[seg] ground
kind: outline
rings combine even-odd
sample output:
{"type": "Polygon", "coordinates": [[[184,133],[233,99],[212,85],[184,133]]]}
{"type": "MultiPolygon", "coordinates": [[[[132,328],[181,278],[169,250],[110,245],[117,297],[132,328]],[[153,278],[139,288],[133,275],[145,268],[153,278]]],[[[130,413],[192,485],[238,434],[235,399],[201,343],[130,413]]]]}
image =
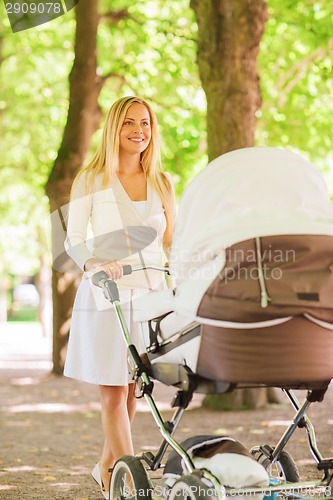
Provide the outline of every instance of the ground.
{"type": "MultiPolygon", "coordinates": [[[[103,438],[100,423],[100,409],[97,389],[92,385],[50,375],[51,366],[50,355],[50,339],[43,337],[37,324],[12,324],[0,327],[0,500],[82,500],[98,500],[103,498],[89,473],[98,460],[103,438]]],[[[180,441],[197,434],[227,434],[239,440],[249,448],[255,445],[265,443],[276,444],[286,426],[293,417],[293,412],[288,401],[259,410],[221,413],[200,408],[200,396],[196,396],[190,409],[186,411],[175,437],[180,441]]],[[[323,403],[315,403],[308,413],[315,427],[319,449],[324,456],[333,456],[333,388],[330,387],[323,403]]],[[[144,449],[155,451],[161,442],[160,434],[144,401],[140,399],[133,429],[133,433],[136,453],[144,449]]],[[[297,429],[287,449],[295,459],[303,481],[319,476],[309,450],[305,431],[297,429]]],[[[158,407],[166,419],[170,417],[170,404],[173,390],[157,384],[154,392],[158,407]]],[[[300,398],[305,393],[299,391],[300,398]]]]}

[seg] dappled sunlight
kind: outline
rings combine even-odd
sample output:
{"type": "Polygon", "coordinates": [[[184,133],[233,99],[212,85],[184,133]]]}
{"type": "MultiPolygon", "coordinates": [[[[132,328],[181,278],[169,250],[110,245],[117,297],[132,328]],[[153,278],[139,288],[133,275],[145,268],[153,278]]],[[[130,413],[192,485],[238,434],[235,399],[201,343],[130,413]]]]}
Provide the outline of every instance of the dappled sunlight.
{"type": "Polygon", "coordinates": [[[265,427],[272,427],[281,426],[285,427],[289,425],[290,425],[290,420],[267,420],[269,421],[265,421],[261,422],[261,425],[265,427]]]}
{"type": "Polygon", "coordinates": [[[4,426],[9,427],[16,427],[23,428],[25,427],[29,429],[31,428],[31,420],[29,419],[24,420],[26,421],[19,421],[9,420],[5,423],[3,424],[3,428],[4,426]]]}
{"type": "Polygon", "coordinates": [[[300,466],[310,465],[313,466],[313,459],[311,458],[307,458],[305,459],[298,459],[297,461],[297,465],[300,466]]]}
{"type": "Polygon", "coordinates": [[[28,472],[35,471],[41,470],[37,467],[27,465],[23,465],[23,466],[12,467],[4,468],[3,470],[6,472],[25,472],[30,471],[28,472]]]}
{"type": "Polygon", "coordinates": [[[157,451],[159,448],[159,446],[151,445],[152,444],[147,444],[143,443],[141,446],[141,450],[147,450],[149,449],[151,451],[157,451]]]}
{"type": "Polygon", "coordinates": [[[13,378],[10,380],[10,384],[13,385],[21,386],[30,385],[36,385],[40,383],[42,379],[29,377],[25,377],[23,378],[13,378]]]}
{"type": "MultiPolygon", "coordinates": [[[[64,491],[68,491],[77,486],[78,486],[78,483],[64,482],[56,482],[58,483],[53,483],[49,485],[55,488],[60,489],[64,491]]],[[[85,498],[81,498],[76,500],[89,500],[88,498],[84,499],[85,498]]],[[[55,478],[51,479],[54,480],[55,480],[55,478]]],[[[49,480],[50,482],[50,479],[49,480]]]]}
{"type": "Polygon", "coordinates": [[[78,486],[79,484],[79,477],[78,480],[73,479],[77,476],[89,475],[90,470],[83,466],[76,466],[66,470],[67,481],[57,481],[59,474],[59,469],[51,470],[54,468],[46,467],[42,468],[30,465],[23,465],[21,466],[7,467],[2,469],[3,483],[0,482],[0,491],[11,490],[17,490],[18,488],[16,485],[6,484],[5,477],[8,473],[16,474],[21,473],[31,473],[35,476],[39,476],[42,481],[49,483],[50,486],[64,491],[68,491],[78,486]]]}
{"type": "MultiPolygon", "coordinates": [[[[143,401],[138,401],[137,404],[137,412],[150,412],[150,410],[148,407],[148,406],[144,399],[143,401]]],[[[166,411],[171,410],[171,407],[169,403],[159,401],[155,401],[158,407],[159,411],[166,411]]]]}
{"type": "Polygon", "coordinates": [[[37,403],[17,405],[10,406],[3,410],[7,413],[12,414],[31,412],[38,413],[82,413],[92,411],[100,411],[100,404],[92,402],[87,404],[81,404],[73,405],[75,404],[55,403],[37,403]]]}
{"type": "Polygon", "coordinates": [[[16,490],[17,488],[16,486],[12,485],[4,484],[0,484],[0,491],[11,490],[16,490]]]}
{"type": "MultiPolygon", "coordinates": [[[[2,411],[7,414],[30,413],[84,413],[93,411],[98,413],[100,410],[100,402],[92,402],[84,404],[69,404],[56,402],[54,403],[38,403],[24,404],[12,405],[7,407],[3,406],[2,411]]],[[[139,401],[137,407],[137,412],[148,412],[150,411],[147,405],[144,401],[139,401]]],[[[158,402],[159,411],[167,411],[171,409],[169,403],[158,402]]],[[[10,425],[10,421],[9,423],[6,425],[10,425]]]]}
{"type": "Polygon", "coordinates": [[[59,330],[60,335],[62,336],[67,335],[70,329],[70,326],[71,318],[68,318],[61,326],[59,330]]]}
{"type": "Polygon", "coordinates": [[[11,359],[9,360],[0,360],[0,369],[17,370],[23,369],[26,370],[37,370],[50,371],[52,368],[52,364],[51,360],[41,360],[33,359],[35,360],[19,359],[11,359]]]}
{"type": "Polygon", "coordinates": [[[52,338],[43,336],[40,323],[35,322],[27,323],[13,323],[0,324],[0,369],[7,370],[37,370],[50,371],[52,368],[52,338]]]}

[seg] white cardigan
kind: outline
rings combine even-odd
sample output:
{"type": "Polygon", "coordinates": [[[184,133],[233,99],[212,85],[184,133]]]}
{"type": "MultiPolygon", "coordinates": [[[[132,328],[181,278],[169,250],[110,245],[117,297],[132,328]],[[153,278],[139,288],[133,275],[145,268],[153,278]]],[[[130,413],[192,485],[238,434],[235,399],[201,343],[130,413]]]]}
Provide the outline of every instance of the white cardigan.
{"type": "MultiPolygon", "coordinates": [[[[102,176],[100,173],[96,178],[91,195],[85,194],[85,176],[81,175],[74,188],[70,204],[65,245],[66,252],[83,271],[85,262],[94,257],[103,261],[114,259],[121,260],[124,264],[138,265],[143,262],[149,264],[162,265],[162,240],[166,225],[164,210],[160,198],[148,182],[147,187],[147,203],[143,214],[135,207],[135,203],[130,199],[117,176],[113,176],[110,187],[102,189],[102,176]]],[[[118,283],[120,287],[141,288],[156,288],[164,279],[162,274],[155,271],[137,272],[130,276],[123,277],[118,283]]]]}

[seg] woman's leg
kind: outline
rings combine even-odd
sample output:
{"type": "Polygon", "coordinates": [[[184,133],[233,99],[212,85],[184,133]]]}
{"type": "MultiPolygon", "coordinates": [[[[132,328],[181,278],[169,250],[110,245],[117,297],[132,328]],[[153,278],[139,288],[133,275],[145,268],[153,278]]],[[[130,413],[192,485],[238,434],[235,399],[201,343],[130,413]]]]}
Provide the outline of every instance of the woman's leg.
{"type": "Polygon", "coordinates": [[[133,455],[134,452],[133,447],[131,433],[131,422],[134,417],[135,410],[133,398],[133,390],[132,386],[99,386],[101,401],[102,424],[105,436],[105,440],[100,465],[101,478],[105,487],[108,487],[110,476],[108,469],[113,466],[116,460],[124,455],[133,455]]]}
{"type": "Polygon", "coordinates": [[[132,423],[135,415],[136,410],[136,406],[137,400],[135,396],[135,384],[133,383],[128,386],[128,391],[127,406],[130,423],[132,423]]]}

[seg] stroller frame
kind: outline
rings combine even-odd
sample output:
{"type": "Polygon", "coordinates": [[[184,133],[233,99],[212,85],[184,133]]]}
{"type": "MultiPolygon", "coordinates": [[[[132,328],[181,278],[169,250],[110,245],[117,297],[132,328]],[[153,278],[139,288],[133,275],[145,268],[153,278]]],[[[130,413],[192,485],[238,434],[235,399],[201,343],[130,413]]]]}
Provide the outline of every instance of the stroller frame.
{"type": "MultiPolygon", "coordinates": [[[[145,399],[155,422],[163,438],[161,445],[154,455],[150,450],[134,457],[125,456],[119,459],[112,470],[110,485],[110,500],[117,498],[125,499],[124,494],[117,495],[113,478],[119,464],[125,463],[130,465],[132,459],[147,465],[138,472],[145,472],[148,487],[138,495],[149,500],[155,488],[145,471],[155,471],[164,467],[162,461],[169,446],[181,457],[189,475],[196,479],[195,484],[210,485],[219,500],[238,494],[245,498],[258,494],[265,495],[265,499],[275,500],[280,492],[284,498],[293,499],[309,498],[309,493],[311,498],[333,498],[333,458],[324,458],[318,448],[314,428],[306,412],[312,403],[322,401],[328,386],[318,389],[308,389],[304,403],[300,403],[292,389],[280,387],[297,413],[275,446],[265,445],[253,447],[250,451],[254,458],[261,463],[270,472],[273,465],[277,466],[278,472],[284,475],[284,471],[279,462],[279,458],[297,427],[306,429],[310,451],[318,468],[323,474],[320,480],[301,482],[277,482],[276,478],[271,478],[270,485],[265,487],[244,487],[237,489],[224,486],[208,469],[197,469],[188,453],[173,437],[183,415],[195,392],[214,393],[224,393],[247,386],[205,379],[195,374],[186,366],[162,363],[149,366],[144,363],[131,339],[121,306],[117,284],[102,271],[92,276],[93,283],[101,288],[106,299],[112,303],[119,323],[124,341],[128,349],[128,363],[131,375],[139,391],[137,398],[145,399]],[[165,421],[157,407],[152,394],[154,383],[152,379],[158,380],[167,385],[171,385],[179,389],[170,405],[176,409],[170,421],[165,421]]],[[[125,265],[124,274],[150,269],[168,273],[168,268],[152,266],[142,266],[134,267],[125,265]]],[[[173,486],[166,496],[173,500],[180,497],[180,489],[172,495],[173,486]]],[[[182,498],[197,499],[200,495],[192,495],[191,487],[182,498]]]]}

